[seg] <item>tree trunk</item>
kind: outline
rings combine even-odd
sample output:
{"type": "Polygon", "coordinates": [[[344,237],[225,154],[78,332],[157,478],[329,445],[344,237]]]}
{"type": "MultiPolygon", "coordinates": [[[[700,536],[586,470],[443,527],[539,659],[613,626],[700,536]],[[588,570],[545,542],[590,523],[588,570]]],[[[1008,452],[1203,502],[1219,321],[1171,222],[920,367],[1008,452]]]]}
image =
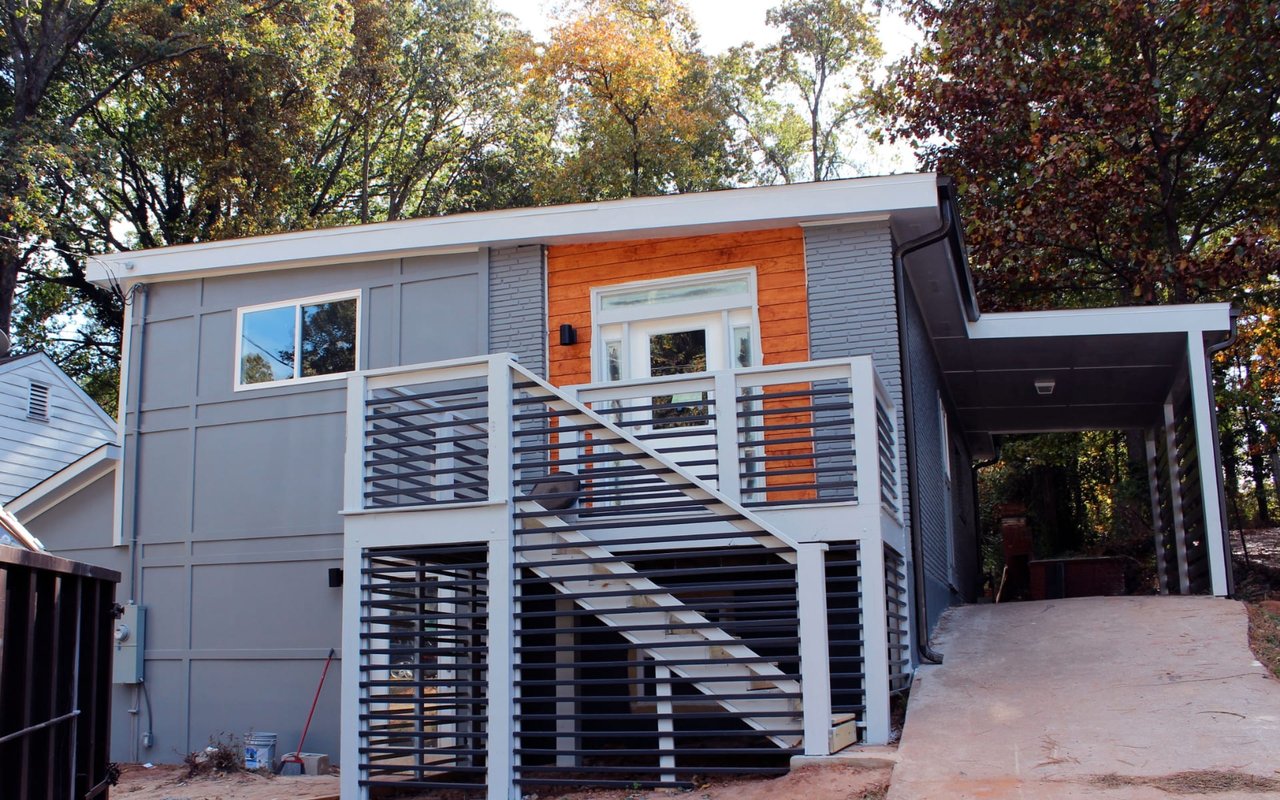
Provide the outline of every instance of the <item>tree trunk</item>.
{"type": "Polygon", "coordinates": [[[1270,458],[1273,487],[1278,502],[1280,502],[1280,448],[1271,450],[1270,458]]]}
{"type": "Polygon", "coordinates": [[[1260,438],[1256,425],[1250,417],[1246,414],[1246,438],[1248,446],[1252,480],[1254,487],[1254,493],[1257,506],[1257,523],[1266,526],[1272,525],[1272,521],[1266,487],[1267,471],[1261,445],[1260,438]]]}
{"type": "Polygon", "coordinates": [[[1239,444],[1236,430],[1229,425],[1223,427],[1220,432],[1224,475],[1224,488],[1228,504],[1230,528],[1239,529],[1243,527],[1240,515],[1240,497],[1239,486],[1240,464],[1238,448],[1239,444]]]}

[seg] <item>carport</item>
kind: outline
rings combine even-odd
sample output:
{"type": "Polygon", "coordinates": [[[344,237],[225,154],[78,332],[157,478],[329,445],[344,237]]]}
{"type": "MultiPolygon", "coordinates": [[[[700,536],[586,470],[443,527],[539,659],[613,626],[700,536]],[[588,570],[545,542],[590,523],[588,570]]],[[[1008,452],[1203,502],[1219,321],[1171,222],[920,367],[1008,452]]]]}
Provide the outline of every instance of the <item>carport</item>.
{"type": "Polygon", "coordinates": [[[1097,430],[1141,431],[1145,446],[1161,593],[1226,595],[1232,592],[1209,356],[1232,336],[1232,313],[1229,304],[1193,305],[982,314],[950,328],[960,335],[933,337],[943,376],[975,458],[993,456],[996,435],[1097,430]]]}

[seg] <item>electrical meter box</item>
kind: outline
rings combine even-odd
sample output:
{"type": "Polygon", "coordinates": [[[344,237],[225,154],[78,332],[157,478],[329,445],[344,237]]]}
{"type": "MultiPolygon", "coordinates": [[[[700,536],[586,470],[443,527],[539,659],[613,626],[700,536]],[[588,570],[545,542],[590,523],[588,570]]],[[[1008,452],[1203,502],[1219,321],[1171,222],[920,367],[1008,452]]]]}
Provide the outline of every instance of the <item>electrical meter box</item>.
{"type": "Polygon", "coordinates": [[[113,682],[120,684],[135,684],[143,682],[144,666],[145,619],[145,607],[131,603],[123,607],[123,613],[116,623],[114,638],[113,682]]]}

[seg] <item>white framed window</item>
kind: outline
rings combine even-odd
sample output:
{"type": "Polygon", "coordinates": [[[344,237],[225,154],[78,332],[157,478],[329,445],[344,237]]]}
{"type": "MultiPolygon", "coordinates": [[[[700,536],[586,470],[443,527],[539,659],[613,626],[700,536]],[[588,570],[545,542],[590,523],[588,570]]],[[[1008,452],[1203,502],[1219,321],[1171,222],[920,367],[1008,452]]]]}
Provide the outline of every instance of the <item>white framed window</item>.
{"type": "Polygon", "coordinates": [[[263,388],[330,379],[359,369],[360,291],[349,291],[239,308],[237,314],[234,385],[236,390],[263,388]]]}
{"type": "Polygon", "coordinates": [[[607,381],[756,366],[760,364],[760,348],[755,269],[749,268],[591,288],[594,380],[607,381]]]}

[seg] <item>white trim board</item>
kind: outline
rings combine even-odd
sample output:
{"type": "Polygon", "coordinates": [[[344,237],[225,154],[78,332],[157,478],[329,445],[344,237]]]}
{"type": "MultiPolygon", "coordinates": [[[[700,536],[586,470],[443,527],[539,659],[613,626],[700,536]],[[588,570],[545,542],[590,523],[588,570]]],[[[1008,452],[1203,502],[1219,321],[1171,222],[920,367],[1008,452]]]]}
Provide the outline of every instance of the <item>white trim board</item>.
{"type": "Polygon", "coordinates": [[[70,495],[116,469],[120,459],[121,450],[116,444],[104,444],[60,470],[13,499],[7,505],[8,510],[25,523],[37,517],[70,495]]]}
{"type": "Polygon", "coordinates": [[[267,265],[277,268],[343,263],[356,259],[397,257],[412,253],[466,252],[482,246],[503,247],[525,244],[581,242],[739,230],[842,219],[861,214],[920,209],[938,216],[937,175],[920,173],[565,205],[482,212],[289,233],[105,255],[88,265],[88,278],[97,283],[161,280],[253,270],[267,265]]]}
{"type": "Polygon", "coordinates": [[[1045,311],[984,313],[977,321],[968,323],[967,331],[969,339],[986,339],[1130,334],[1173,333],[1227,331],[1231,329],[1230,304],[1224,303],[1194,304],[1086,309],[1068,309],[1045,311]]]}

